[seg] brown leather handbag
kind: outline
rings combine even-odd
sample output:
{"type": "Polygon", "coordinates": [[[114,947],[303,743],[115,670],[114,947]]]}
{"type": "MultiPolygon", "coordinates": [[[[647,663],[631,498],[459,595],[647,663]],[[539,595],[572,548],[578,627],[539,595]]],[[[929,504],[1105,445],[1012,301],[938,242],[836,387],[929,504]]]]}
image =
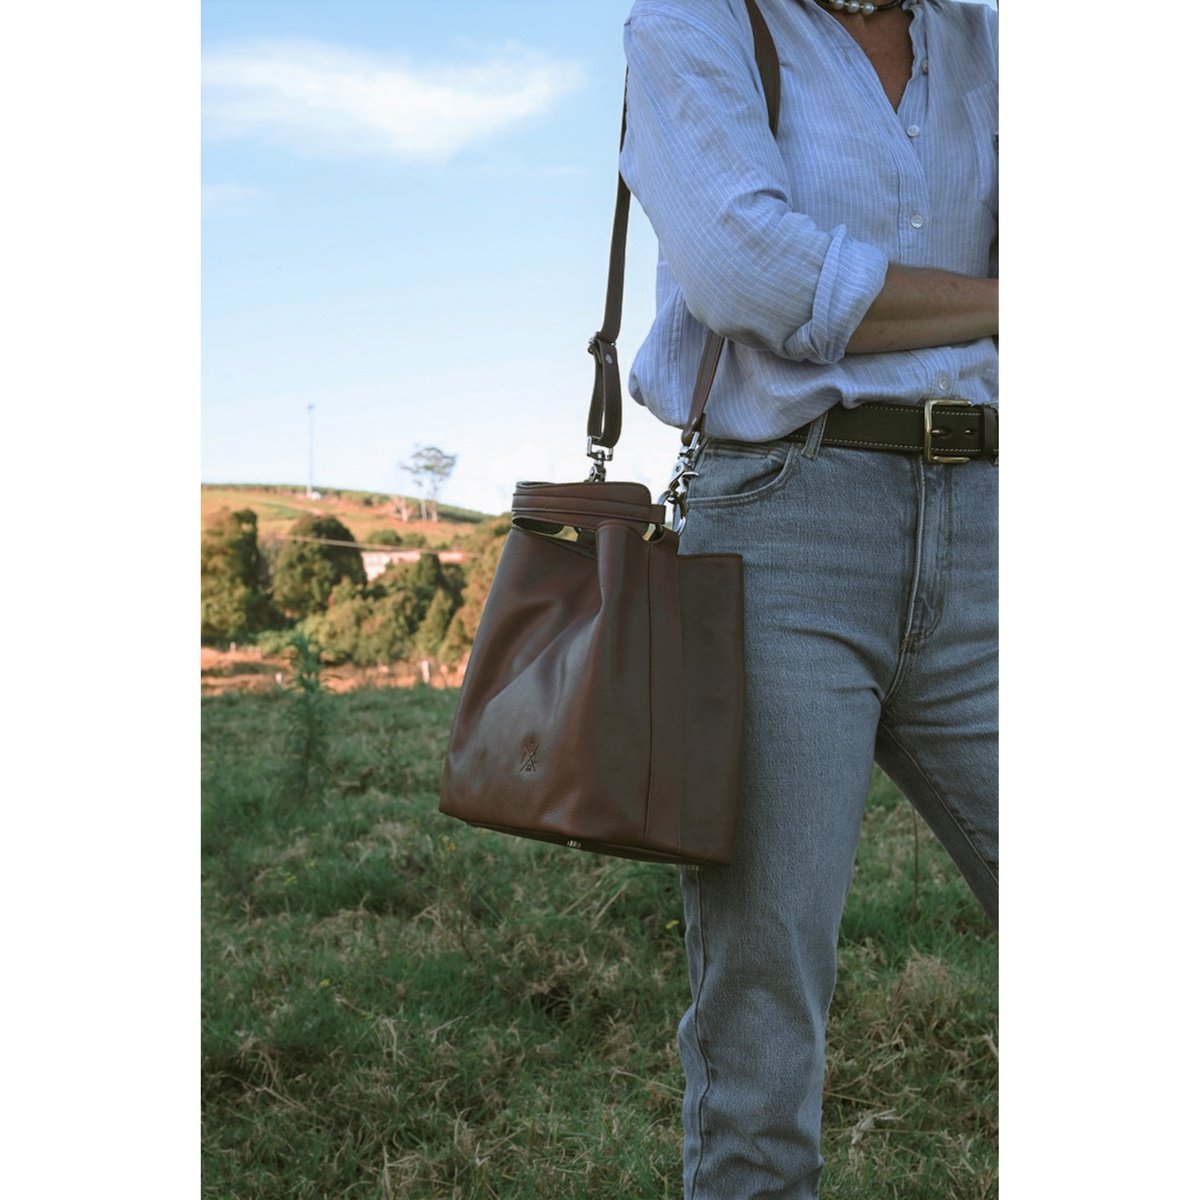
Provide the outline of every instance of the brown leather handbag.
{"type": "MultiPolygon", "coordinates": [[[[730,862],[738,802],[744,693],[742,559],[734,554],[679,555],[687,491],[703,435],[703,413],[725,339],[710,333],[700,366],[681,453],[667,490],[655,505],[643,484],[605,480],[605,466],[620,435],[621,397],[615,343],[620,324],[630,192],[619,177],[604,325],[588,344],[597,371],[587,426],[592,475],[580,484],[519,483],[513,499],[512,522],[468,662],[444,766],[440,810],[474,825],[621,857],[681,863],[730,862]]],[[[776,127],[779,98],[778,61],[766,26],[752,0],[747,0],[772,130],[776,127]]]]}

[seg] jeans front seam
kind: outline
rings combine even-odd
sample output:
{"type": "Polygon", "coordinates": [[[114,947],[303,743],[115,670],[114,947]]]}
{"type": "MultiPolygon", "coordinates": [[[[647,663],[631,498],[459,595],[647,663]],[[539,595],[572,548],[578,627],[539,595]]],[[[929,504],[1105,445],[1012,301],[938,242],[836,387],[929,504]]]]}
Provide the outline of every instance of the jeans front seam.
{"type": "Polygon", "coordinates": [[[926,496],[923,477],[918,469],[915,473],[916,497],[916,534],[913,549],[913,573],[909,598],[902,631],[900,644],[902,653],[912,637],[918,596],[922,580],[922,569],[925,505],[926,496]]]}
{"type": "Polygon", "coordinates": [[[898,652],[895,669],[892,678],[880,700],[880,712],[884,708],[903,683],[908,672],[908,667],[912,660],[912,656],[909,649],[909,643],[907,637],[902,637],[898,652]]]}
{"type": "Polygon", "coordinates": [[[960,834],[971,853],[991,879],[998,884],[998,876],[987,861],[980,853],[974,840],[963,826],[955,809],[947,803],[942,793],[933,782],[928,774],[908,749],[882,719],[878,727],[878,734],[885,737],[910,764],[926,785],[942,811],[949,819],[960,834]]]}
{"type": "Polygon", "coordinates": [[[919,647],[936,633],[941,623],[946,585],[946,564],[948,556],[946,522],[948,518],[945,489],[949,482],[943,481],[941,508],[936,525],[936,544],[930,547],[931,503],[930,490],[922,462],[914,462],[917,499],[917,520],[912,588],[901,643],[902,655],[919,647]],[[923,608],[930,612],[928,623],[922,624],[918,613],[923,608]],[[927,553],[932,561],[926,562],[927,553]]]}
{"type": "Polygon", "coordinates": [[[946,605],[946,599],[950,585],[951,565],[953,561],[954,512],[954,473],[956,466],[942,466],[939,526],[939,544],[937,550],[936,576],[931,600],[934,616],[926,634],[932,634],[940,626],[946,605]]]}

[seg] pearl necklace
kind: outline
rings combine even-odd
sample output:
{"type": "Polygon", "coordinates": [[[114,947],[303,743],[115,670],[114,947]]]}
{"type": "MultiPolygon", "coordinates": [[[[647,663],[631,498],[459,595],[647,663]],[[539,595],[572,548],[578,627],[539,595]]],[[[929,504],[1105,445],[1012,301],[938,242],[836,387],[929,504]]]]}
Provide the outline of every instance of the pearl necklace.
{"type": "Polygon", "coordinates": [[[821,0],[821,2],[838,11],[843,11],[852,15],[860,12],[865,16],[899,7],[903,0],[891,0],[887,3],[879,4],[857,0],[821,0]]]}

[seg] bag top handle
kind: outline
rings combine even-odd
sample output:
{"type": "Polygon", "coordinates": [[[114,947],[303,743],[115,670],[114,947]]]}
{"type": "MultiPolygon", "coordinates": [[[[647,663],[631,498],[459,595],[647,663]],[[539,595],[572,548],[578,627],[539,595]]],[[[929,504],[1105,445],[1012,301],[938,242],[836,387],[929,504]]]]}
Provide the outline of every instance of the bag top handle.
{"type": "MultiPolygon", "coordinates": [[[[627,235],[631,193],[619,172],[610,251],[606,299],[602,328],[588,341],[588,351],[595,359],[595,379],[587,420],[588,452],[603,478],[603,462],[609,460],[621,432],[622,401],[619,368],[615,343],[621,326],[627,235]]],[[[771,133],[777,134],[781,91],[779,59],[772,35],[755,0],[744,0],[753,33],[755,59],[763,88],[771,133]]],[[[686,446],[702,436],[704,412],[726,338],[709,330],[692,397],[688,422],[680,438],[686,446]]],[[[623,103],[620,143],[623,147],[627,124],[627,105],[623,103]]]]}

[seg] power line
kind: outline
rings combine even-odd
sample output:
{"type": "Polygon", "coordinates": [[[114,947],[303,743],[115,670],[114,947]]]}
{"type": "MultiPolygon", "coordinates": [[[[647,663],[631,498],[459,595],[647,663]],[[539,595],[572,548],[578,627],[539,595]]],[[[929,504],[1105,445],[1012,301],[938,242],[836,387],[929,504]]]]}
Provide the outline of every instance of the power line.
{"type": "Polygon", "coordinates": [[[404,552],[435,555],[452,554],[470,557],[470,552],[452,548],[407,547],[392,545],[363,543],[302,535],[265,533],[263,538],[273,538],[347,547],[362,551],[404,552]]]}

